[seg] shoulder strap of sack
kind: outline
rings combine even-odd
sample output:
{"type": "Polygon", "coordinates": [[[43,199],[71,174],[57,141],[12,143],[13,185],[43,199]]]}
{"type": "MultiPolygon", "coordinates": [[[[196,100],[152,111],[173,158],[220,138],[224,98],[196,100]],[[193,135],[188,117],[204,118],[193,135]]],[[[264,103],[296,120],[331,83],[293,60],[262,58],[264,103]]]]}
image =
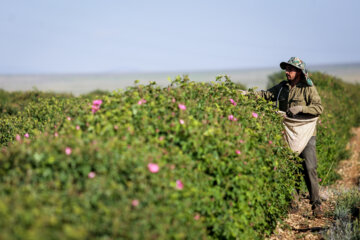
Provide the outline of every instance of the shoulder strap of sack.
{"type": "Polygon", "coordinates": [[[279,97],[283,88],[283,86],[284,86],[286,82],[284,80],[281,85],[281,87],[277,96],[276,103],[276,108],[278,108],[279,97]]]}

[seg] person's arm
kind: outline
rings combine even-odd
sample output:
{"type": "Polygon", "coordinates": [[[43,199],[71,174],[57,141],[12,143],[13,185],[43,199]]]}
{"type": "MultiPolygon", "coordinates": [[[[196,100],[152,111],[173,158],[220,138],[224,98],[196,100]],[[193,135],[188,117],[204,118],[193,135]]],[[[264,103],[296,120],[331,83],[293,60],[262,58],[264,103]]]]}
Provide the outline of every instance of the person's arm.
{"type": "Polygon", "coordinates": [[[323,107],[321,103],[321,99],[314,85],[311,87],[310,87],[308,92],[306,95],[306,106],[303,106],[302,112],[305,113],[315,115],[320,115],[323,111],[323,107]]]}
{"type": "Polygon", "coordinates": [[[255,92],[257,95],[262,97],[266,100],[269,101],[276,101],[278,93],[279,93],[280,89],[283,85],[283,82],[279,83],[281,84],[276,85],[273,87],[265,91],[264,90],[255,92]]]}

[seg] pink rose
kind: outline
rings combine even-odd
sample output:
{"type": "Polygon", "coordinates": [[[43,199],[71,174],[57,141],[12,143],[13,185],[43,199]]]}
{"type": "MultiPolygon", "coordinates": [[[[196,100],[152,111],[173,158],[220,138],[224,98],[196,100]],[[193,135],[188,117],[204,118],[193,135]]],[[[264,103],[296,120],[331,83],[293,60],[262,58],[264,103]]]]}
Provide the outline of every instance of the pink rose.
{"type": "Polygon", "coordinates": [[[179,122],[180,124],[184,124],[185,123],[184,120],[180,119],[179,122]]]}
{"type": "Polygon", "coordinates": [[[96,175],[96,173],[94,172],[89,172],[88,177],[88,178],[92,178],[91,179],[95,177],[96,175]]]}
{"type": "Polygon", "coordinates": [[[186,110],[186,106],[183,104],[178,104],[179,109],[184,110],[186,110]]]}
{"type": "Polygon", "coordinates": [[[135,199],[133,200],[132,201],[132,205],[133,207],[137,207],[139,204],[139,200],[135,199]]]}
{"type": "Polygon", "coordinates": [[[102,100],[98,99],[93,101],[93,105],[101,105],[102,104],[102,100]]]}
{"type": "Polygon", "coordinates": [[[233,115],[229,115],[228,118],[228,120],[232,121],[234,118],[234,116],[233,115]]]}
{"type": "Polygon", "coordinates": [[[16,141],[20,141],[21,139],[20,135],[18,133],[16,136],[16,141]]]}
{"type": "Polygon", "coordinates": [[[236,106],[237,104],[233,99],[229,99],[229,101],[230,101],[232,105],[236,106]]]}
{"type": "Polygon", "coordinates": [[[149,163],[148,166],[148,170],[152,173],[157,173],[159,170],[159,166],[157,164],[153,163],[149,163]]]}
{"type": "Polygon", "coordinates": [[[274,143],[270,140],[267,142],[270,144],[274,143]]]}
{"type": "Polygon", "coordinates": [[[239,154],[237,155],[241,154],[241,151],[240,150],[236,150],[236,154],[239,154]]]}
{"type": "Polygon", "coordinates": [[[29,134],[27,133],[25,133],[24,136],[25,138],[29,138],[29,134]]]}
{"type": "Polygon", "coordinates": [[[258,114],[254,112],[253,111],[252,115],[254,118],[258,118],[258,114]]]}
{"type": "Polygon", "coordinates": [[[72,153],[72,149],[70,147],[66,147],[65,150],[66,155],[70,155],[72,153]]]}
{"type": "Polygon", "coordinates": [[[176,180],[176,188],[180,190],[182,190],[184,186],[181,180],[176,180]]]}
{"type": "Polygon", "coordinates": [[[146,103],[147,101],[145,99],[141,99],[138,101],[138,105],[141,105],[146,103]]]}

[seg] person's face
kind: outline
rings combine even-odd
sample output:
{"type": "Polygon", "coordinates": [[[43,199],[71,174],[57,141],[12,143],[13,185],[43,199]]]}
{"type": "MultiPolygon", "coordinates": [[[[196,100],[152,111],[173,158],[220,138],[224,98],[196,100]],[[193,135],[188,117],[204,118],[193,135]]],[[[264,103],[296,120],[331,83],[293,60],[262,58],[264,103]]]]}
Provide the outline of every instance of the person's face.
{"type": "Polygon", "coordinates": [[[298,78],[301,74],[301,70],[294,67],[290,65],[287,65],[285,69],[285,73],[286,73],[287,80],[292,81],[298,78]]]}

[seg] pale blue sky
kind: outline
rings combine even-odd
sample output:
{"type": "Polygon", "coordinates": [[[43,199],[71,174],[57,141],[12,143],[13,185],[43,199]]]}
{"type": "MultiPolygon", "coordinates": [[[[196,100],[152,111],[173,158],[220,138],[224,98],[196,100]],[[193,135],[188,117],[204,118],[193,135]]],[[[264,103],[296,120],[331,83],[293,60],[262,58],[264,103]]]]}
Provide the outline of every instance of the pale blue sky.
{"type": "Polygon", "coordinates": [[[286,0],[210,1],[198,1],[194,0],[166,1],[77,0],[0,0],[0,74],[15,73],[83,73],[110,72],[207,70],[267,67],[278,66],[280,61],[288,60],[292,56],[300,56],[308,65],[319,64],[360,62],[360,0],[313,0],[291,1],[286,0]]]}

